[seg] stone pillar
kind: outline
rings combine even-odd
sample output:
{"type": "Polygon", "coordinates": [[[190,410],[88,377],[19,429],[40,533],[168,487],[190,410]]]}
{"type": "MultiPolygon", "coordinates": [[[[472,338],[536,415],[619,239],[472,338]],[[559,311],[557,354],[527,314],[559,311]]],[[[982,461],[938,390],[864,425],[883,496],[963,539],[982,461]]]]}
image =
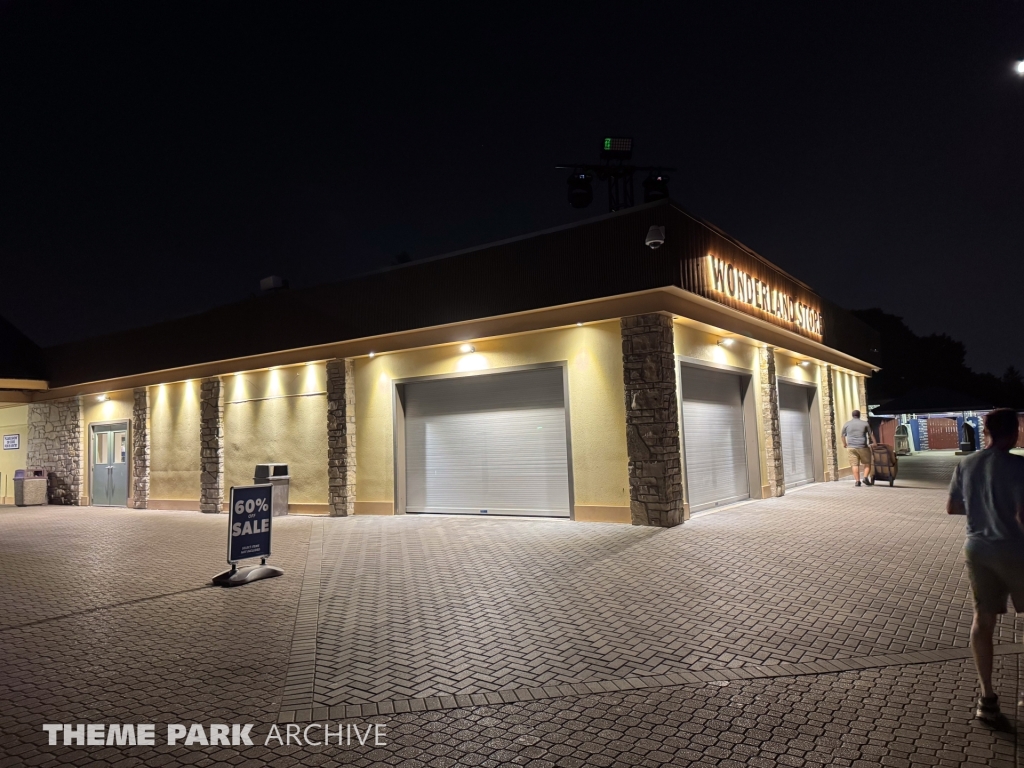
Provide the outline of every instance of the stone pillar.
{"type": "Polygon", "coordinates": [[[144,509],[148,507],[150,472],[149,402],[148,388],[142,387],[133,390],[132,440],[132,506],[137,509],[144,509]]]}
{"type": "Polygon", "coordinates": [[[334,516],[353,516],[356,490],[356,428],[355,403],[354,361],[335,359],[327,362],[328,454],[328,493],[329,515],[334,516]]]}
{"type": "Polygon", "coordinates": [[[672,319],[659,313],[621,318],[631,519],[634,525],[673,527],[683,522],[680,444],[672,319]]]}
{"type": "Polygon", "coordinates": [[[866,377],[862,376],[857,377],[859,397],[861,415],[864,420],[867,421],[869,416],[868,401],[866,390],[866,377]]]}
{"type": "Polygon", "coordinates": [[[785,492],[784,467],[783,462],[776,369],[774,350],[770,347],[758,348],[759,380],[759,401],[765,434],[765,442],[768,494],[771,497],[783,496],[785,492]]]}
{"type": "Polygon", "coordinates": [[[80,505],[82,499],[84,463],[82,436],[82,412],[80,398],[73,398],[40,403],[29,404],[26,467],[46,469],[48,478],[48,501],[52,504],[80,505]]]}
{"type": "Polygon", "coordinates": [[[821,383],[821,393],[822,415],[824,438],[823,452],[825,481],[839,481],[838,454],[833,371],[831,366],[824,366],[822,370],[821,383]]]}
{"type": "Polygon", "coordinates": [[[219,378],[208,378],[201,381],[200,404],[201,477],[200,511],[206,513],[219,513],[224,499],[224,440],[223,427],[224,405],[223,385],[219,378]]]}

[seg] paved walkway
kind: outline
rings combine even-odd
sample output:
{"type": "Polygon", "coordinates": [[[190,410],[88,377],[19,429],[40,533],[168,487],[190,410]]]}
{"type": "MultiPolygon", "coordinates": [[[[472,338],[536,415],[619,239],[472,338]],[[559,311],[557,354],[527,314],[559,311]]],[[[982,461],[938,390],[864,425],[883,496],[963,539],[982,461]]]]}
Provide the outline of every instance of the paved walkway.
{"type": "MultiPolygon", "coordinates": [[[[669,531],[600,524],[432,517],[328,519],[293,517],[275,521],[275,563],[285,568],[285,577],[229,591],[206,586],[223,564],[225,517],[186,513],[81,508],[0,509],[0,570],[4,599],[0,620],[0,767],[61,764],[178,765],[673,765],[1017,765],[1014,738],[970,721],[974,682],[966,641],[971,606],[960,556],[964,520],[943,515],[944,486],[955,457],[929,455],[903,460],[897,487],[854,488],[850,482],[810,486],[790,495],[722,510],[669,531]],[[48,748],[40,725],[47,722],[257,722],[258,745],[271,724],[328,720],[387,724],[388,747],[48,748]]],[[[1015,702],[1019,656],[1010,619],[1000,626],[999,673],[1005,702],[1015,702]]]]}

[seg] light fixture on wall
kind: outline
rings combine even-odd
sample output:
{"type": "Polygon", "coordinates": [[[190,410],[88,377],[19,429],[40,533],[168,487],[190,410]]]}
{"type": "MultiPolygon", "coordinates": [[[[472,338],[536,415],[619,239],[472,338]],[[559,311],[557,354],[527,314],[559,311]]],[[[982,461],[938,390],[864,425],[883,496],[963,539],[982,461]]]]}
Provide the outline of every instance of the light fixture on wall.
{"type": "Polygon", "coordinates": [[[583,326],[583,322],[578,322],[575,324],[579,327],[581,327],[583,326]]]}
{"type": "Polygon", "coordinates": [[[729,347],[734,344],[734,339],[730,338],[724,338],[718,341],[718,346],[729,347]]]}
{"type": "Polygon", "coordinates": [[[375,353],[374,351],[370,351],[368,356],[371,360],[372,359],[375,357],[375,353]]]}
{"type": "Polygon", "coordinates": [[[801,360],[800,365],[803,367],[808,367],[810,364],[810,362],[806,360],[802,361],[801,360]]]}
{"type": "Polygon", "coordinates": [[[460,346],[460,352],[464,353],[472,353],[476,351],[474,346],[471,344],[465,343],[460,346]]]}
{"type": "Polygon", "coordinates": [[[104,402],[108,400],[109,400],[109,396],[106,394],[102,394],[97,397],[98,402],[104,402]]]}

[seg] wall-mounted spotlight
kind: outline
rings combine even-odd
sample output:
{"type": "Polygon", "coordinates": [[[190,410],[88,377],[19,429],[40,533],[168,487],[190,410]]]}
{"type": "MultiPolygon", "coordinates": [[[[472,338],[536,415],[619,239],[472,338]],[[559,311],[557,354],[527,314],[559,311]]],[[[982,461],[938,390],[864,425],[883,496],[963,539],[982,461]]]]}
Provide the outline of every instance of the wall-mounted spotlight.
{"type": "Polygon", "coordinates": [[[464,354],[468,353],[472,353],[476,351],[474,346],[471,344],[465,343],[460,346],[460,352],[464,353],[464,354]]]}
{"type": "Polygon", "coordinates": [[[801,361],[800,364],[803,367],[808,367],[810,364],[810,362],[805,360],[803,361],[801,361]]]}
{"type": "Polygon", "coordinates": [[[575,324],[579,327],[582,327],[583,325],[583,323],[582,322],[578,322],[575,324]]]}
{"type": "Polygon", "coordinates": [[[374,351],[370,351],[368,356],[369,356],[370,359],[373,359],[375,357],[375,353],[374,351]]]}
{"type": "Polygon", "coordinates": [[[734,343],[734,339],[730,338],[724,338],[717,342],[719,346],[728,347],[732,346],[734,343]]]}
{"type": "Polygon", "coordinates": [[[109,400],[109,396],[106,394],[102,394],[97,397],[98,402],[105,402],[109,400]]]}

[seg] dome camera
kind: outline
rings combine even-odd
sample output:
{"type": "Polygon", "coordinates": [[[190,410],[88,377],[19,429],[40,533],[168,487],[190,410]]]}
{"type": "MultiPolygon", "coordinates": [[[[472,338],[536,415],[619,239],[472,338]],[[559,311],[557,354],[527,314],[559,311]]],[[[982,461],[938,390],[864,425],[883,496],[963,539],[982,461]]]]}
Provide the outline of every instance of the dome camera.
{"type": "Polygon", "coordinates": [[[649,229],[644,243],[654,251],[663,245],[665,241],[665,226],[652,225],[649,229]]]}

